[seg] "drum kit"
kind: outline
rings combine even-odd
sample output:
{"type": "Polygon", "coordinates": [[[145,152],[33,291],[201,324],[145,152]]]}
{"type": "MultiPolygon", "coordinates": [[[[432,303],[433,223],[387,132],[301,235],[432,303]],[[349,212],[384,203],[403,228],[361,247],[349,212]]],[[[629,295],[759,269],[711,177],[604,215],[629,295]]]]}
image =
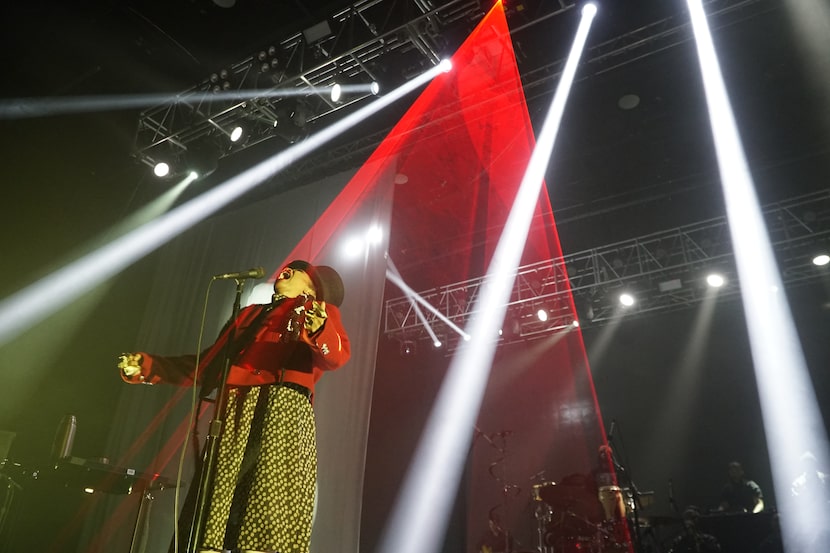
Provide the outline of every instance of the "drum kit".
{"type": "MultiPolygon", "coordinates": [[[[532,489],[533,499],[536,503],[535,516],[537,523],[537,552],[542,553],[619,553],[633,551],[632,538],[629,528],[630,514],[636,512],[635,495],[630,489],[611,486],[597,488],[589,485],[589,481],[576,475],[564,479],[560,482],[542,482],[534,485],[532,489]]],[[[639,524],[648,524],[643,519],[639,524]]]]}

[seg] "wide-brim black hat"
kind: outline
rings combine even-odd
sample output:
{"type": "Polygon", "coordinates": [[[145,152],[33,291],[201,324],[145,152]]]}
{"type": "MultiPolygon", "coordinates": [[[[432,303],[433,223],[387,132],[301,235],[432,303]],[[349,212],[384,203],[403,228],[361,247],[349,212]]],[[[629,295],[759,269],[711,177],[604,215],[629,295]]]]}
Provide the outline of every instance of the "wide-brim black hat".
{"type": "Polygon", "coordinates": [[[288,264],[288,267],[306,272],[310,277],[316,288],[316,299],[332,304],[339,307],[343,302],[345,290],[342,279],[337,271],[333,267],[322,265],[316,266],[302,260],[295,260],[288,264]]]}

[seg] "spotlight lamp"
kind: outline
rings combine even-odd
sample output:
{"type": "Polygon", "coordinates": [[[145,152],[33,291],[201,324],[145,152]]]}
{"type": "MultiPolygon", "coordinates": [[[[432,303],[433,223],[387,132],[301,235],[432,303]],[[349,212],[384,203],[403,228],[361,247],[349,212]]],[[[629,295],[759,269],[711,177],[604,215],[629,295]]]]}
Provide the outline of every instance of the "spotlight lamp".
{"type": "Polygon", "coordinates": [[[230,126],[226,127],[209,118],[206,121],[210,124],[233,143],[239,142],[245,136],[245,131],[244,127],[238,124],[231,127],[230,126]]]}
{"type": "Polygon", "coordinates": [[[830,255],[824,253],[813,256],[812,263],[816,266],[822,267],[830,264],[830,255]]]}
{"type": "Polygon", "coordinates": [[[595,2],[588,2],[583,6],[582,11],[582,15],[586,17],[593,17],[597,14],[598,8],[595,2]]]}
{"type": "Polygon", "coordinates": [[[417,350],[415,342],[411,340],[403,340],[400,345],[400,355],[403,357],[411,357],[415,355],[417,350]]]}
{"type": "Polygon", "coordinates": [[[153,166],[153,171],[154,175],[160,178],[167,177],[170,173],[170,167],[168,163],[161,161],[153,166]]]}
{"type": "Polygon", "coordinates": [[[331,88],[330,95],[331,101],[335,103],[339,102],[342,96],[342,88],[339,83],[335,83],[331,88]]]}
{"type": "Polygon", "coordinates": [[[278,51],[275,46],[271,46],[266,50],[262,50],[257,53],[256,59],[259,64],[259,69],[261,73],[267,73],[272,70],[278,68],[280,64],[279,58],[277,57],[278,51]]]}
{"type": "Polygon", "coordinates": [[[718,288],[722,287],[725,283],[725,278],[721,275],[716,273],[712,273],[706,276],[706,281],[709,286],[713,288],[718,288]]]}
{"type": "Polygon", "coordinates": [[[217,73],[210,74],[209,81],[211,85],[211,90],[215,93],[222,91],[229,91],[232,87],[230,80],[231,78],[231,72],[227,69],[222,69],[217,73]]]}
{"type": "Polygon", "coordinates": [[[629,293],[622,293],[619,297],[620,303],[625,307],[630,307],[634,305],[635,301],[634,296],[629,293]]]}

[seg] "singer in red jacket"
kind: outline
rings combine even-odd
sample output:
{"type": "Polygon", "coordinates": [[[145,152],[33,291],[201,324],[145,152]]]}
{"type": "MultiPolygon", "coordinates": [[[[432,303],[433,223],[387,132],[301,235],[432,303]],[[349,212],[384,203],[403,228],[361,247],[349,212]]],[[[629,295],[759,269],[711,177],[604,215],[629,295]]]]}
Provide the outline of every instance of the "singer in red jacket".
{"type": "MultiPolygon", "coordinates": [[[[228,380],[228,403],[219,444],[217,465],[211,491],[200,551],[210,552],[226,550],[252,552],[306,553],[309,549],[316,482],[316,438],[312,405],[315,385],[324,372],[336,369],[346,363],[350,354],[349,341],[341,322],[338,307],[342,303],[344,291],[341,278],[334,269],[297,260],[285,266],[276,279],[272,304],[248,306],[223,330],[215,343],[200,355],[197,367],[197,356],[163,357],[142,352],[122,354],[118,365],[123,379],[130,383],[155,384],[165,382],[180,385],[201,385],[203,398],[215,389],[221,376],[226,352],[230,354],[231,364],[228,380]]],[[[189,528],[180,528],[180,542],[186,543],[189,528]]]]}

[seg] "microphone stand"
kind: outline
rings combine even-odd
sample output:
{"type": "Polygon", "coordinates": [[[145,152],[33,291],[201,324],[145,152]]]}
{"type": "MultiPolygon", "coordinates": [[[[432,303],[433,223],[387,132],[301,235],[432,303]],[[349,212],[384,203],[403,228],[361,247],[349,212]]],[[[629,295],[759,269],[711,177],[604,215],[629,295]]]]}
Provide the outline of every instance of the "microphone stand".
{"type": "MultiPolygon", "coordinates": [[[[220,437],[222,431],[228,397],[226,386],[230,371],[233,336],[229,335],[225,347],[223,369],[218,385],[212,420],[209,425],[202,465],[198,484],[194,517],[192,521],[187,546],[186,553],[197,553],[207,517],[208,501],[216,468],[220,437]]],[[[244,282],[242,278],[236,278],[236,292],[230,320],[232,325],[236,319],[240,310],[242,290],[244,282]]]]}

